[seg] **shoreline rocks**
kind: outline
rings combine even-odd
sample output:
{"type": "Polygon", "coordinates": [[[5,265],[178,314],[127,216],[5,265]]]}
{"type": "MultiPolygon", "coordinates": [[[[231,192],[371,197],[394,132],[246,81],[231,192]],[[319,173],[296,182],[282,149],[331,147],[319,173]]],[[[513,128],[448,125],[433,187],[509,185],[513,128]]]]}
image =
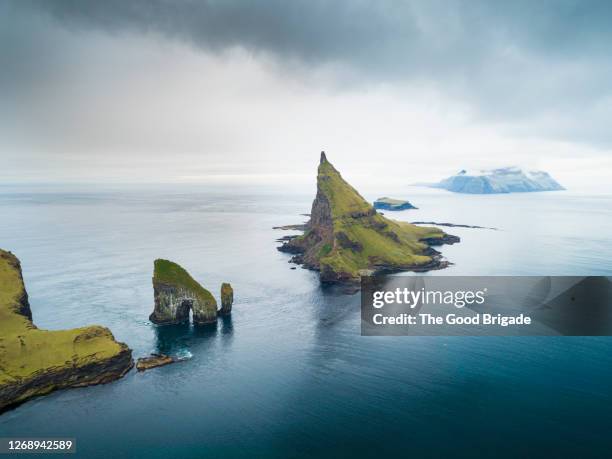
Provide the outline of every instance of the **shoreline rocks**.
{"type": "Polygon", "coordinates": [[[154,368],[174,363],[179,361],[167,355],[163,354],[152,353],[150,356],[146,357],[138,358],[136,365],[137,371],[142,372],[154,368]]]}

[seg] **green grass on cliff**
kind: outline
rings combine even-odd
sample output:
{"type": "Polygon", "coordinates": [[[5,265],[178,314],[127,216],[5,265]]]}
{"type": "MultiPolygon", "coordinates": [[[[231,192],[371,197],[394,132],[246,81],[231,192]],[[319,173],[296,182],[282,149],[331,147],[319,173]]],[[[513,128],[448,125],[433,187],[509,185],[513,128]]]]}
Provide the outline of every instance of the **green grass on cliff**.
{"type": "Polygon", "coordinates": [[[325,160],[319,164],[317,181],[318,189],[322,191],[329,200],[334,218],[341,218],[356,212],[367,212],[372,208],[368,202],[349,184],[342,178],[340,174],[329,161],[325,160]]]}
{"type": "MultiPolygon", "coordinates": [[[[39,372],[79,366],[115,356],[123,349],[115,340],[109,330],[103,327],[95,326],[66,330],[50,331],[37,329],[28,318],[19,313],[20,304],[19,300],[25,292],[24,286],[16,257],[8,252],[0,250],[0,385],[31,377],[39,372]]],[[[46,388],[36,388],[36,393],[44,393],[46,388]]]]}
{"type": "Polygon", "coordinates": [[[154,262],[154,281],[175,286],[180,286],[195,293],[200,300],[205,304],[214,305],[216,308],[216,301],[211,292],[204,288],[195,280],[191,276],[186,270],[179,265],[171,261],[163,259],[156,259],[154,262]]]}
{"type": "Polygon", "coordinates": [[[443,237],[444,233],[437,228],[423,227],[388,219],[373,211],[373,207],[349,184],[342,178],[340,173],[325,159],[319,166],[318,177],[318,186],[330,202],[335,236],[342,231],[350,241],[360,244],[362,248],[360,251],[341,247],[336,241],[330,251],[325,245],[319,248],[321,268],[330,267],[333,271],[346,273],[353,277],[358,277],[361,270],[383,265],[399,269],[411,266],[424,264],[431,261],[431,257],[422,254],[427,246],[418,239],[443,237]]]}

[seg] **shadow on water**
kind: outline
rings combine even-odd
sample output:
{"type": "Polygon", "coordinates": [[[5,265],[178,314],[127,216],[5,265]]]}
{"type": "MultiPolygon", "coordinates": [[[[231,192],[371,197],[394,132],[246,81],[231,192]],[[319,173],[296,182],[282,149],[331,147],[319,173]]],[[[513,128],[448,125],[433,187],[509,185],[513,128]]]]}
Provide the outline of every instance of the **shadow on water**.
{"type": "Polygon", "coordinates": [[[318,328],[329,328],[338,325],[360,311],[360,301],[359,288],[351,285],[336,285],[322,284],[313,292],[312,303],[316,306],[313,310],[314,318],[318,328]]]}
{"type": "Polygon", "coordinates": [[[217,335],[221,335],[224,340],[232,337],[233,333],[233,328],[231,316],[220,318],[218,322],[212,324],[202,325],[194,325],[190,323],[171,325],[155,326],[156,342],[156,351],[159,353],[181,357],[188,351],[192,353],[199,352],[204,352],[206,348],[210,346],[214,343],[214,339],[217,335]]]}
{"type": "Polygon", "coordinates": [[[225,346],[225,344],[229,344],[233,341],[234,333],[232,317],[230,314],[225,316],[220,316],[218,322],[220,325],[219,333],[221,337],[221,340],[225,346]]]}

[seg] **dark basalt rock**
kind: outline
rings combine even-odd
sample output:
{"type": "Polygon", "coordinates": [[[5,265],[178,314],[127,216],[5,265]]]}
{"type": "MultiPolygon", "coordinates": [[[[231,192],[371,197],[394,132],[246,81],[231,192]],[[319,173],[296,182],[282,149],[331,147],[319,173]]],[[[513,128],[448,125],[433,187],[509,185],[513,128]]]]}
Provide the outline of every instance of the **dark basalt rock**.
{"type": "Polygon", "coordinates": [[[154,368],[171,364],[176,362],[177,360],[171,357],[164,354],[157,354],[153,353],[148,357],[138,358],[136,365],[136,369],[140,372],[148,370],[154,368]]]}
{"type": "Polygon", "coordinates": [[[362,252],[363,248],[362,244],[356,241],[352,241],[344,232],[338,232],[336,235],[336,239],[341,247],[343,248],[352,250],[356,252],[362,252]]]}
{"type": "Polygon", "coordinates": [[[438,246],[446,244],[450,245],[461,242],[459,236],[445,234],[442,238],[424,238],[419,240],[431,246],[438,246]]]}

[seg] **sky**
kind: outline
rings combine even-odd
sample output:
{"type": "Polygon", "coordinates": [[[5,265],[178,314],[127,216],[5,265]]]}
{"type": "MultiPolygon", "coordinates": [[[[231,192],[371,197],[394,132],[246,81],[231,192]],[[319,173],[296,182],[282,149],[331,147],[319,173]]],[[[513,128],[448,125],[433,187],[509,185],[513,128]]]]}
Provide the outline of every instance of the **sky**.
{"type": "Polygon", "coordinates": [[[0,183],[142,183],[269,184],[311,186],[321,149],[352,183],[369,188],[439,180],[462,169],[494,168],[512,165],[548,171],[570,190],[606,190],[612,171],[612,63],[608,52],[612,43],[612,1],[504,1],[280,0],[226,1],[114,0],[103,1],[0,0],[0,183]]]}

